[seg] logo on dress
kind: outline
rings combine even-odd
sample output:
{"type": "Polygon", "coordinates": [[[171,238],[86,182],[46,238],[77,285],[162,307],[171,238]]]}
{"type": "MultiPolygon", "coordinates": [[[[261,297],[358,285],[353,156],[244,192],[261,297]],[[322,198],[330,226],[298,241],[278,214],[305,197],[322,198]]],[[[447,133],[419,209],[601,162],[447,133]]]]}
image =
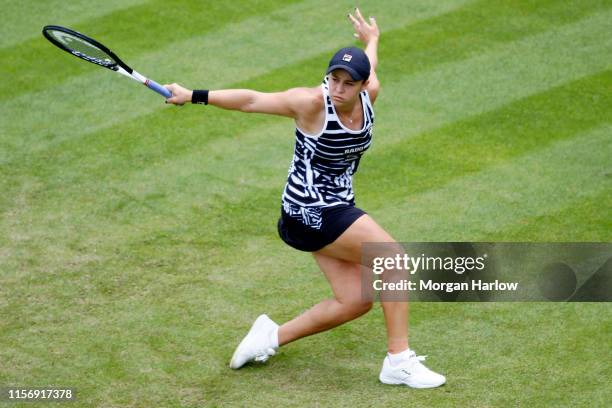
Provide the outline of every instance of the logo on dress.
{"type": "Polygon", "coordinates": [[[346,62],[350,62],[352,58],[352,55],[348,54],[344,54],[344,55],[342,59],[342,60],[346,62]]]}
{"type": "Polygon", "coordinates": [[[344,153],[346,154],[353,153],[362,152],[360,151],[364,150],[365,146],[360,146],[355,148],[345,149],[344,153]]]}

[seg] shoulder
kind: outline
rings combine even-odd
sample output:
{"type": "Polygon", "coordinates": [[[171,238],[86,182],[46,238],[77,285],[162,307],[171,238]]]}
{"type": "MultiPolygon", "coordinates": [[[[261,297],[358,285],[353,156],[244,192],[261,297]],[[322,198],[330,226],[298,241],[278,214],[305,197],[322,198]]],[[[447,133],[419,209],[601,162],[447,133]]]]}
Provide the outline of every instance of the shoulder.
{"type": "Polygon", "coordinates": [[[291,100],[291,102],[297,109],[305,111],[307,113],[313,113],[322,110],[324,106],[323,94],[321,86],[315,87],[308,87],[292,88],[287,91],[287,95],[291,100]]]}
{"type": "Polygon", "coordinates": [[[296,110],[295,122],[297,127],[309,133],[318,133],[323,125],[325,118],[325,107],[324,94],[321,86],[310,88],[296,88],[296,100],[299,100],[299,109],[296,110]]]}

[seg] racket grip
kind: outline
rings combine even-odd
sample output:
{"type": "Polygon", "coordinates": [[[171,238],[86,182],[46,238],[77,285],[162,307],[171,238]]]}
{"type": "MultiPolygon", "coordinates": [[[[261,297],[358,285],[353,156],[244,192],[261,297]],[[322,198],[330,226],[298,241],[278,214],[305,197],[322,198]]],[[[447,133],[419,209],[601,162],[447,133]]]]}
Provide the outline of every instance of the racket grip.
{"type": "Polygon", "coordinates": [[[166,98],[172,97],[172,93],[167,89],[161,85],[150,79],[147,79],[144,84],[144,85],[163,96],[166,98]]]}

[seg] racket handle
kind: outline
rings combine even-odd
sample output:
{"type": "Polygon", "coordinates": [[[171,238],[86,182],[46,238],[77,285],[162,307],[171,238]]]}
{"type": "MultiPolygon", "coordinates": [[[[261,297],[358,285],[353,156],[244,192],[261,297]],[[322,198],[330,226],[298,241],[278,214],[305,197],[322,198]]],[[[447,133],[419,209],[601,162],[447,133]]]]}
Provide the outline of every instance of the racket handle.
{"type": "Polygon", "coordinates": [[[163,96],[166,98],[170,98],[173,94],[167,89],[161,85],[150,79],[147,79],[144,84],[144,85],[163,96]]]}

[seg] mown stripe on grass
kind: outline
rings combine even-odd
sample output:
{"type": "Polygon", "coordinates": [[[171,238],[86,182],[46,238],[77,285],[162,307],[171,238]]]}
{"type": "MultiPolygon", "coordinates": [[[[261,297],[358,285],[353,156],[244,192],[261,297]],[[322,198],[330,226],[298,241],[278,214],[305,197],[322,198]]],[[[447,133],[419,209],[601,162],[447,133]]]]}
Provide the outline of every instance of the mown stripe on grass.
{"type": "MultiPolygon", "coordinates": [[[[569,141],[556,144],[551,148],[531,154],[508,165],[497,168],[491,173],[499,175],[495,179],[488,171],[480,175],[486,181],[476,191],[491,189],[491,195],[473,205],[476,209],[483,203],[489,208],[498,206],[493,199],[510,194],[518,194],[517,203],[519,212],[542,214],[566,204],[579,202],[585,198],[593,198],[608,192],[598,179],[601,164],[610,153],[610,149],[605,143],[609,128],[603,128],[569,141]],[[516,176],[514,168],[521,172],[521,180],[530,179],[542,165],[553,162],[553,166],[546,169],[546,180],[539,179],[537,184],[545,184],[546,188],[540,193],[537,186],[530,186],[525,182],[525,187],[507,186],[508,172],[516,176]],[[580,188],[580,192],[576,195],[564,194],[560,197],[540,194],[559,190],[580,188]],[[532,196],[545,203],[538,205],[520,196],[530,194],[535,192],[532,196]],[[587,186],[582,183],[583,179],[592,180],[587,186]],[[583,162],[590,163],[586,169],[582,169],[583,162]],[[582,148],[575,149],[576,144],[582,148]],[[571,176],[579,173],[579,177],[571,176]]],[[[242,282],[241,278],[248,281],[250,274],[254,273],[249,267],[255,259],[263,253],[269,253],[277,246],[256,238],[259,234],[272,236],[271,231],[254,231],[262,227],[249,220],[249,214],[244,213],[246,203],[219,208],[220,211],[231,211],[231,215],[221,223],[208,222],[200,223],[204,218],[190,220],[195,228],[191,233],[188,228],[179,232],[183,235],[190,235],[200,229],[208,232],[210,228],[222,229],[223,233],[219,235],[220,240],[216,242],[217,248],[222,247],[220,259],[225,259],[222,263],[206,269],[215,271],[211,273],[223,279],[214,281],[235,289],[240,288],[241,296],[254,296],[265,287],[267,280],[259,276],[251,276],[251,282],[258,281],[259,285],[253,289],[252,283],[242,282]],[[235,240],[242,235],[250,244],[246,246],[240,244],[240,240],[235,240]],[[240,250],[240,258],[231,257],[229,253],[240,250]],[[231,209],[243,211],[234,213],[231,209]]],[[[437,200],[440,204],[435,208],[445,208],[444,202],[449,204],[450,217],[458,204],[452,202],[454,194],[447,194],[445,198],[437,200]]],[[[475,224],[503,222],[507,221],[507,217],[494,215],[491,219],[481,220],[470,219],[475,224]]],[[[404,216],[390,208],[384,208],[384,213],[393,219],[404,216]]],[[[438,215],[433,211],[425,216],[422,221],[435,220],[438,215]]],[[[257,261],[257,270],[268,270],[261,259],[257,261]]],[[[142,240],[132,242],[134,251],[141,249],[142,240]]],[[[256,219],[269,218],[265,211],[260,210],[256,219]]],[[[491,231],[497,231],[501,226],[489,226],[491,231]]],[[[421,205],[421,209],[424,213],[430,205],[421,205]]],[[[273,259],[269,262],[272,270],[276,261],[273,259]]],[[[469,196],[475,189],[463,191],[469,196]]],[[[508,210],[503,205],[499,207],[502,212],[508,210]]],[[[264,192],[259,192],[256,196],[263,198],[264,192]]],[[[264,230],[271,230],[267,222],[264,230]]],[[[164,241],[156,241],[160,245],[164,246],[164,241]]],[[[565,231],[563,237],[572,232],[565,231]]],[[[512,219],[513,224],[521,221],[512,219]]],[[[523,181],[515,180],[519,185],[523,181]]],[[[424,239],[422,235],[415,239],[424,239]]],[[[269,197],[259,201],[266,201],[269,197]]]]}
{"type": "MultiPolygon", "coordinates": [[[[600,0],[582,1],[580,7],[568,7],[567,3],[555,1],[500,1],[492,2],[486,1],[467,5],[453,12],[407,27],[403,33],[395,32],[393,36],[383,38],[381,73],[384,79],[386,72],[401,72],[407,74],[426,70],[435,65],[490,52],[490,48],[499,49],[499,43],[505,43],[544,32],[556,30],[596,13],[610,11],[610,7],[600,0]],[[392,58],[385,58],[384,49],[394,54],[392,58]]],[[[538,40],[534,38],[536,48],[538,40]]]]}
{"type": "MultiPolygon", "coordinates": [[[[611,104],[605,85],[612,78],[609,71],[578,80],[505,106],[500,109],[459,122],[382,149],[374,149],[365,156],[356,183],[359,201],[370,208],[443,184],[452,179],[522,154],[606,121],[611,104]]],[[[181,150],[191,147],[192,153],[174,158],[162,153],[171,149],[160,135],[148,149],[132,134],[139,126],[118,131],[117,136],[97,145],[95,137],[91,139],[91,145],[82,147],[69,155],[66,163],[60,159],[62,150],[73,151],[69,145],[58,149],[51,156],[56,167],[45,165],[41,175],[69,167],[74,155],[85,158],[80,166],[83,171],[48,180],[48,189],[60,188],[65,183],[73,184],[86,194],[84,186],[104,180],[113,184],[116,191],[131,191],[131,205],[141,205],[140,199],[158,197],[178,205],[189,196],[200,208],[205,208],[226,192],[233,201],[249,193],[253,187],[264,188],[272,184],[282,184],[291,152],[291,127],[286,121],[274,120],[269,121],[262,119],[258,126],[241,127],[243,133],[235,137],[212,140],[198,146],[196,139],[176,140],[177,144],[186,143],[181,150]],[[150,162],[161,156],[164,160],[150,162]],[[155,147],[160,142],[163,148],[155,147]],[[125,180],[119,183],[118,176],[125,180]]],[[[214,132],[222,132],[234,115],[223,112],[222,127],[214,132]]],[[[64,193],[75,194],[68,188],[64,193]]]]}
{"type": "Polygon", "coordinates": [[[439,351],[438,361],[452,371],[455,378],[454,390],[447,395],[441,394],[430,400],[426,405],[435,406],[449,404],[453,406],[554,406],[569,405],[578,406],[605,405],[606,363],[602,362],[599,342],[608,336],[612,316],[607,303],[528,303],[415,303],[411,305],[411,327],[419,320],[411,334],[411,343],[439,351]],[[474,390],[505,388],[501,393],[485,393],[475,396],[472,392],[464,394],[459,390],[469,383],[474,385],[474,390]],[[461,354],[446,345],[451,338],[461,338],[463,343],[461,354]],[[551,380],[537,387],[529,386],[545,372],[551,380]],[[478,360],[482,362],[478,367],[465,367],[465,361],[478,360]],[[495,375],[501,371],[514,373],[504,380],[495,375]],[[583,358],[577,360],[574,353],[576,349],[584,350],[583,358]],[[444,336],[431,335],[440,332],[443,327],[444,336]],[[508,336],[510,330],[514,335],[508,336]]]}
{"type": "MultiPolygon", "coordinates": [[[[106,45],[127,63],[137,70],[142,69],[133,64],[144,54],[167,48],[176,42],[181,42],[195,36],[202,36],[221,29],[227,24],[239,24],[244,20],[262,17],[279,8],[285,7],[299,0],[293,0],[282,3],[272,0],[254,2],[246,0],[227,2],[207,2],[206,5],[188,0],[174,0],[169,7],[167,0],[151,0],[144,4],[138,4],[131,7],[99,16],[84,15],[81,19],[69,27],[92,37],[106,45]]],[[[2,73],[5,79],[0,86],[0,100],[10,100],[17,96],[55,86],[73,76],[91,73],[96,68],[90,64],[80,61],[58,50],[39,35],[34,38],[11,47],[0,50],[0,58],[3,62],[2,73]]],[[[189,56],[196,62],[199,56],[192,52],[189,56]]],[[[167,56],[156,63],[167,60],[167,56]]],[[[38,33],[41,29],[42,25],[36,29],[38,33]]]]}
{"type": "MultiPolygon", "coordinates": [[[[560,141],[484,171],[459,178],[439,189],[414,195],[400,203],[391,203],[370,212],[385,225],[394,226],[390,229],[403,235],[395,237],[404,240],[476,240],[483,234],[499,230],[519,222],[522,218],[537,216],[563,208],[587,197],[595,196],[611,189],[607,160],[612,150],[608,142],[611,127],[603,126],[577,135],[570,139],[560,141]]],[[[194,228],[209,231],[214,226],[218,244],[233,247],[239,235],[246,240],[272,233],[273,227],[267,223],[264,228],[251,218],[260,219],[276,209],[265,202],[276,197],[276,191],[261,189],[239,202],[230,202],[229,198],[218,210],[205,212],[192,220],[194,228]],[[229,214],[220,222],[215,222],[216,218],[225,213],[229,214]]]]}
{"type": "MultiPolygon", "coordinates": [[[[462,7],[434,17],[397,29],[383,31],[379,49],[378,77],[382,80],[383,90],[404,78],[419,72],[425,72],[440,64],[466,59],[487,52],[492,48],[499,49],[502,44],[512,42],[571,23],[586,17],[590,14],[608,9],[603,1],[597,0],[584,1],[577,10],[555,0],[534,2],[528,1],[513,1],[491,2],[486,0],[467,4],[462,7]]],[[[309,78],[308,74],[318,75],[322,72],[329,56],[323,54],[309,59],[305,59],[233,85],[267,91],[290,88],[301,84],[309,78]]]]}
{"type": "MultiPolygon", "coordinates": [[[[597,37],[601,35],[598,23],[602,18],[598,15],[566,27],[561,32],[557,30],[507,45],[499,51],[452,64],[444,65],[443,68],[388,84],[384,89],[378,105],[380,113],[376,133],[384,133],[385,137],[377,137],[377,144],[396,141],[408,132],[419,131],[438,125],[442,122],[456,120],[458,114],[468,109],[479,111],[507,102],[509,95],[516,98],[550,86],[573,77],[599,70],[603,66],[609,65],[603,57],[608,51],[609,45],[604,45],[595,51],[597,37]],[[387,121],[385,115],[389,110],[389,117],[401,117],[405,119],[400,131],[384,126],[394,121],[387,121]],[[486,78],[472,76],[472,71],[486,68],[494,71],[486,78]],[[565,42],[566,48],[563,55],[555,55],[557,42],[565,42]],[[500,66],[499,59],[512,58],[504,67],[500,66]],[[527,76],[530,83],[516,86],[517,81],[523,81],[527,76]],[[428,100],[429,105],[423,106],[420,100],[428,100]],[[452,75],[457,75],[452,81],[447,78],[452,75]],[[431,93],[437,87],[438,94],[431,93]],[[585,47],[583,43],[591,45],[585,47]]],[[[70,123],[80,116],[72,114],[73,118],[65,118],[68,123],[67,133],[81,134],[93,130],[87,127],[71,131],[70,123]]],[[[57,139],[59,128],[55,127],[45,138],[52,142],[57,139]]],[[[32,143],[25,137],[14,137],[12,143],[32,143]]],[[[41,128],[48,124],[49,118],[41,119],[41,128]]],[[[40,140],[36,148],[48,144],[40,140]]],[[[106,126],[113,123],[117,115],[106,126]]],[[[79,120],[89,121],[92,117],[79,120]]],[[[11,134],[10,123],[7,132],[11,134]]],[[[10,122],[21,124],[19,120],[10,122]]],[[[99,123],[92,126],[105,126],[99,123]]],[[[33,131],[40,138],[41,134],[33,131]]]]}
{"type": "Polygon", "coordinates": [[[389,227],[396,239],[406,241],[475,241],[502,229],[517,225],[524,219],[557,211],[586,198],[612,189],[612,179],[606,175],[609,171],[609,158],[612,154],[612,146],[609,142],[612,127],[606,125],[580,134],[571,139],[558,142],[548,147],[479,173],[468,175],[455,180],[439,189],[418,194],[394,203],[389,203],[384,207],[372,212],[373,216],[389,227]]]}
{"type": "MultiPolygon", "coordinates": [[[[385,88],[385,93],[389,87],[389,93],[396,89],[415,89],[414,91],[405,93],[395,98],[398,102],[392,104],[384,101],[391,98],[382,96],[379,105],[379,123],[377,127],[376,147],[389,142],[406,136],[406,132],[411,133],[415,130],[420,130],[424,127],[438,125],[445,122],[438,120],[431,120],[427,121],[419,120],[414,113],[401,102],[405,100],[408,95],[418,95],[411,97],[415,99],[420,95],[425,97],[431,87],[435,86],[439,79],[439,74],[430,79],[424,78],[419,74],[415,79],[411,78],[391,84],[385,88]],[[409,119],[399,126],[394,120],[387,121],[385,116],[406,118],[406,110],[409,111],[409,119]],[[415,84],[420,87],[421,91],[419,93],[419,88],[413,87],[415,84]]],[[[514,61],[516,66],[515,69],[524,68],[525,63],[534,68],[530,74],[538,79],[546,78],[548,71],[540,72],[538,64],[543,65],[545,70],[551,58],[544,62],[539,56],[538,48],[543,47],[550,46],[550,38],[556,39],[557,31],[544,34],[544,41],[537,35],[535,41],[527,41],[528,45],[522,44],[523,49],[530,52],[534,61],[524,60],[526,54],[520,53],[521,57],[518,61],[514,61]],[[531,47],[532,42],[539,43],[540,47],[531,47]]],[[[473,102],[468,98],[460,101],[451,98],[458,95],[462,95],[469,91],[472,87],[480,88],[478,83],[475,84],[468,73],[465,78],[456,78],[459,80],[448,84],[448,89],[441,90],[438,99],[444,99],[445,120],[453,120],[454,118],[448,115],[448,110],[453,109],[457,106],[464,106],[473,102]],[[452,87],[461,87],[460,90],[452,87]],[[457,85],[457,83],[466,85],[457,85]]],[[[506,98],[508,93],[517,92],[518,89],[526,93],[533,92],[533,88],[522,89],[525,88],[518,86],[514,88],[508,87],[502,92],[496,89],[492,89],[490,93],[484,93],[487,98],[493,97],[502,101],[505,96],[506,98]]],[[[458,62],[459,67],[452,65],[445,70],[446,76],[450,70],[455,72],[455,68],[460,69],[464,72],[471,72],[475,65],[481,65],[482,57],[478,57],[477,61],[470,60],[458,62]]],[[[566,58],[559,58],[561,61],[557,65],[561,65],[561,62],[565,62],[564,68],[569,71],[568,75],[575,74],[572,70],[572,64],[582,64],[577,57],[575,61],[567,61],[566,58]]],[[[194,132],[202,131],[206,132],[210,122],[202,120],[199,126],[194,128],[194,132]]],[[[488,78],[493,82],[510,82],[514,83],[520,78],[507,78],[503,79],[499,78],[488,78]]],[[[142,126],[144,127],[149,120],[156,120],[152,117],[148,117],[141,125],[139,121],[137,128],[132,127],[132,131],[138,132],[138,127],[142,126]]],[[[595,53],[591,56],[591,60],[600,62],[606,60],[595,53]]],[[[484,106],[490,108],[491,102],[482,100],[482,105],[478,105],[479,110],[484,106]]],[[[511,50],[515,50],[521,45],[520,41],[518,45],[513,43],[507,47],[511,50]]],[[[496,61],[499,55],[495,53],[487,59],[496,61]]],[[[133,149],[138,152],[140,145],[136,144],[133,149]]],[[[180,122],[180,115],[175,115],[176,121],[180,122]]],[[[566,37],[571,36],[575,28],[566,35],[566,37]]],[[[566,38],[560,37],[557,41],[562,41],[566,38]]],[[[575,42],[585,41],[585,39],[579,39],[575,42]]],[[[560,72],[556,72],[556,76],[560,76],[560,72]]],[[[438,119],[438,115],[434,115],[434,119],[438,119]]],[[[111,128],[110,132],[117,132],[111,128]]],[[[603,49],[602,55],[607,50],[603,49]]],[[[557,49],[553,46],[549,48],[557,49]]],[[[582,49],[586,47],[576,47],[582,49]]],[[[160,126],[164,125],[163,121],[160,126]]],[[[595,23],[594,27],[598,27],[595,23]]],[[[192,116],[192,123],[194,123],[192,116]]]]}
{"type": "MultiPolygon", "coordinates": [[[[612,96],[608,89],[612,79],[612,70],[582,78],[504,105],[498,109],[449,124],[429,132],[424,132],[394,144],[383,143],[383,148],[374,148],[372,153],[365,156],[355,183],[360,202],[369,208],[383,206],[387,202],[409,197],[415,193],[438,187],[457,177],[480,171],[484,168],[508,160],[580,132],[608,122],[612,112],[612,96]]],[[[387,135],[378,130],[377,136],[384,139],[387,135]]]]}
{"type": "MultiPolygon", "coordinates": [[[[116,212],[115,226],[127,221],[137,228],[139,228],[138,223],[145,220],[151,221],[150,231],[160,226],[167,225],[164,221],[155,221],[159,218],[175,213],[177,211],[167,209],[163,191],[150,194],[139,195],[142,193],[142,188],[139,190],[137,185],[131,185],[126,194],[122,188],[115,189],[113,185],[105,186],[102,190],[95,185],[95,181],[92,179],[90,194],[78,196],[79,202],[62,201],[62,205],[66,211],[62,214],[55,214],[49,213],[48,208],[43,207],[45,196],[49,194],[54,195],[54,192],[43,189],[38,197],[34,197],[38,204],[39,211],[42,211],[41,216],[44,216],[42,223],[55,231],[67,231],[69,237],[77,237],[80,235],[74,233],[79,227],[84,226],[86,231],[94,232],[96,225],[87,228],[89,217],[103,214],[116,212]],[[101,195],[109,198],[110,207],[100,210],[98,200],[101,195]],[[69,209],[76,208],[83,204],[85,210],[81,209],[74,214],[68,212],[69,209]],[[155,203],[152,208],[143,208],[143,202],[155,203]],[[166,214],[161,214],[155,213],[161,208],[165,208],[166,214]],[[148,213],[149,215],[153,214],[153,219],[146,218],[148,213]],[[67,218],[68,214],[72,214],[72,218],[67,218]],[[122,210],[124,208],[127,210],[123,212],[116,210],[122,210]],[[139,214],[144,210],[146,214],[139,214]],[[78,218],[73,217],[78,214],[78,218]]],[[[235,185],[226,183],[222,177],[216,185],[218,189],[218,196],[207,196],[212,198],[211,202],[220,210],[212,212],[212,217],[218,217],[215,221],[220,222],[228,220],[229,216],[223,215],[222,211],[227,197],[232,197],[236,199],[233,213],[239,213],[240,205],[246,204],[239,201],[243,193],[234,194],[237,192],[235,185]]],[[[188,199],[190,191],[203,189],[199,196],[206,196],[206,192],[211,191],[204,188],[209,182],[210,178],[208,174],[204,173],[205,177],[201,177],[202,173],[194,173],[187,169],[181,185],[180,178],[178,182],[184,192],[183,195],[179,194],[174,195],[175,198],[187,197],[187,202],[194,203],[188,199]]],[[[247,204],[250,209],[254,207],[254,203],[261,204],[265,206],[264,202],[272,202],[279,191],[275,191],[268,193],[264,193],[265,199],[250,200],[247,204]]],[[[249,138],[245,138],[234,141],[237,147],[247,148],[249,138]]],[[[165,172],[165,177],[168,182],[168,186],[172,185],[174,179],[172,171],[165,172]]],[[[196,159],[196,152],[191,160],[192,166],[189,166],[190,169],[197,169],[200,163],[196,159]]],[[[280,136],[278,140],[285,140],[284,134],[286,126],[278,127],[280,136]]],[[[145,191],[149,189],[149,181],[140,179],[139,182],[144,187],[145,191]]],[[[196,203],[195,212],[207,210],[207,206],[200,207],[196,203]]],[[[80,192],[87,191],[87,187],[79,183],[78,188],[80,192]]],[[[236,167],[236,171],[242,171],[249,175],[248,170],[244,171],[244,167],[236,167]]],[[[236,224],[232,224],[231,229],[238,231],[240,227],[236,224]]],[[[213,241],[222,234],[215,233],[210,240],[213,241]]],[[[64,193],[69,193],[70,189],[59,185],[58,188],[65,188],[64,193]]],[[[247,195],[250,191],[246,186],[242,191],[247,195]]],[[[175,170],[180,167],[179,163],[172,164],[175,170]]],[[[64,243],[58,242],[57,244],[60,249],[63,248],[64,243]]],[[[74,195],[67,194],[66,198],[70,200],[74,195]]],[[[42,230],[38,232],[39,235],[42,231],[42,237],[46,236],[42,230]]],[[[290,146],[290,137],[287,141],[287,146],[290,146]]],[[[284,167],[284,160],[278,166],[284,167]]],[[[183,202],[178,208],[183,208],[185,204],[183,202]]],[[[122,175],[118,175],[119,179],[123,179],[122,175]]],[[[221,149],[217,152],[221,153],[224,149],[221,149]]],[[[162,165],[160,174],[164,170],[162,165]]],[[[96,237],[95,233],[89,237],[96,237]]],[[[208,216],[203,213],[199,216],[208,216]]],[[[24,224],[21,228],[29,226],[24,224]]],[[[138,176],[133,179],[138,181],[138,176]]],[[[70,248],[63,249],[70,251],[70,248]]],[[[257,207],[253,209],[257,212],[257,207]]],[[[75,238],[75,243],[79,240],[75,238]]],[[[57,257],[61,260],[61,255],[57,257]]],[[[218,145],[223,147],[223,144],[218,145]]]]}
{"type": "MultiPolygon", "coordinates": [[[[483,17],[485,22],[495,17],[493,10],[488,10],[481,2],[474,5],[469,5],[446,14],[438,18],[429,19],[424,22],[415,24],[416,30],[409,29],[387,30],[384,36],[387,42],[391,41],[391,46],[383,47],[383,50],[396,49],[387,59],[383,53],[380,57],[388,62],[399,61],[403,62],[412,60],[411,56],[404,55],[405,49],[396,47],[393,42],[396,37],[402,41],[394,41],[399,45],[403,43],[406,37],[416,38],[415,43],[419,45],[419,50],[431,47],[431,41],[427,41],[429,31],[437,32],[449,30],[452,32],[469,30],[472,25],[464,23],[470,15],[477,13],[479,19],[483,17]],[[425,33],[418,31],[423,29],[425,33]]],[[[304,80],[309,69],[303,65],[317,66],[312,71],[318,71],[326,62],[327,55],[322,55],[317,58],[298,62],[285,69],[275,70],[246,82],[232,85],[234,87],[252,86],[256,89],[264,89],[274,82],[278,82],[275,89],[293,86],[304,80]]],[[[147,146],[143,146],[137,142],[144,139],[129,137],[135,134],[152,119],[139,120],[134,123],[130,122],[125,125],[120,138],[115,138],[112,144],[119,146],[132,145],[134,151],[139,151],[138,156],[142,157],[143,148],[150,146],[150,141],[146,141],[147,146]],[[124,129],[127,125],[131,129],[124,129]]],[[[229,128],[231,122],[224,122],[225,116],[219,112],[215,112],[214,121],[207,121],[203,115],[198,115],[197,121],[191,121],[192,116],[187,117],[180,115],[188,123],[182,123],[183,128],[193,126],[192,122],[199,123],[199,127],[206,132],[208,138],[217,133],[216,129],[220,128],[225,129],[229,128]],[[220,127],[217,122],[223,123],[220,127]]],[[[533,18],[529,15],[515,15],[514,18],[507,17],[479,29],[483,37],[490,35],[493,41],[495,28],[502,22],[513,25],[520,24],[523,29],[515,31],[520,37],[529,33],[525,26],[530,24],[516,20],[540,21],[542,17],[533,18]]],[[[163,147],[164,153],[164,160],[168,158],[169,149],[177,151],[177,145],[185,145],[183,137],[178,140],[169,139],[163,147]]],[[[96,135],[84,142],[84,149],[94,150],[100,136],[96,135]]],[[[63,167],[69,164],[58,159],[57,155],[51,151],[46,153],[45,157],[53,157],[53,163],[63,167]]],[[[116,158],[118,153],[114,146],[104,146],[105,154],[116,158]]],[[[388,71],[393,77],[404,76],[409,65],[403,65],[403,71],[396,72],[392,70],[388,71]]],[[[71,143],[64,143],[59,150],[64,154],[72,150],[71,143]]],[[[251,123],[243,120],[233,123],[241,128],[251,123]]],[[[73,152],[78,157],[89,155],[86,151],[73,152]]],[[[546,13],[554,13],[559,10],[545,8],[546,13]]],[[[457,49],[456,39],[453,37],[453,49],[457,49]]],[[[110,135],[117,134],[116,130],[110,130],[110,135]]],[[[473,40],[473,36],[468,34],[467,39],[473,40]]],[[[528,10],[533,13],[543,10],[528,10]]],[[[158,138],[155,143],[164,142],[158,138]]],[[[445,50],[450,47],[442,46],[445,50]]],[[[162,126],[167,122],[161,121],[162,126]]],[[[586,6],[580,10],[587,10],[586,6]]],[[[124,157],[118,157],[119,161],[124,157]]]]}
{"type": "MultiPolygon", "coordinates": [[[[226,25],[218,31],[171,44],[164,48],[152,51],[134,60],[133,65],[160,82],[171,82],[168,78],[173,77],[187,85],[216,88],[252,77],[322,52],[328,52],[350,41],[351,28],[345,18],[344,5],[321,0],[286,7],[263,17],[250,18],[239,23],[226,25]],[[199,55],[195,63],[193,54],[199,55]]],[[[2,114],[14,119],[0,127],[0,164],[19,151],[40,149],[51,143],[72,138],[122,122],[164,108],[152,103],[154,96],[137,88],[125,78],[119,79],[99,70],[92,70],[91,74],[78,76],[41,91],[21,95],[2,105],[2,114]]],[[[408,8],[400,2],[391,1],[376,3],[384,11],[386,30],[419,21],[463,5],[468,0],[447,0],[433,3],[423,0],[412,4],[408,8]]]]}
{"type": "MultiPolygon", "coordinates": [[[[172,200],[155,202],[151,209],[138,204],[134,208],[114,209],[107,225],[80,225],[78,217],[68,226],[57,225],[51,229],[55,235],[68,228],[67,239],[55,244],[45,243],[48,253],[35,251],[27,276],[42,267],[49,272],[63,268],[63,274],[76,272],[83,267],[107,270],[113,264],[112,270],[134,270],[121,276],[116,282],[100,286],[106,295],[119,296],[130,288],[120,283],[133,275],[139,275],[146,271],[149,260],[156,259],[162,264],[150,266],[156,273],[175,270],[189,258],[204,257],[208,269],[214,266],[216,273],[235,274],[241,268],[229,254],[239,248],[244,257],[251,252],[260,253],[267,242],[277,241],[272,222],[261,223],[261,219],[274,220],[279,209],[272,202],[278,198],[279,190],[272,188],[248,191],[249,195],[234,202],[232,186],[225,185],[225,193],[214,199],[214,205],[204,209],[194,208],[187,192],[174,196],[172,200]],[[78,264],[66,270],[66,262],[96,250],[101,259],[93,264],[78,264]]],[[[524,219],[556,211],[578,201],[610,190],[610,182],[603,173],[611,150],[608,143],[610,128],[606,126],[535,152],[483,172],[462,177],[437,190],[411,196],[409,200],[376,209],[369,212],[398,239],[408,241],[435,240],[477,240],[490,233],[519,223],[524,219]]],[[[103,212],[92,207],[93,214],[106,219],[103,212]]],[[[27,271],[21,270],[15,278],[27,271]]]]}
{"type": "MultiPolygon", "coordinates": [[[[445,184],[454,178],[466,175],[514,158],[607,122],[612,103],[604,85],[612,79],[612,71],[581,79],[519,101],[483,115],[478,115],[392,146],[373,151],[365,156],[355,184],[360,201],[370,208],[445,184]]],[[[226,195],[225,199],[235,203],[256,189],[265,189],[272,185],[283,185],[291,155],[292,142],[282,136],[290,134],[290,127],[280,122],[252,128],[239,136],[209,142],[200,150],[167,162],[160,167],[152,166],[131,174],[129,179],[115,185],[119,189],[138,193],[141,198],[174,190],[177,194],[164,198],[177,205],[189,199],[186,194],[202,209],[226,195]]],[[[101,172],[96,177],[105,178],[101,172]]]]}
{"type": "MultiPolygon", "coordinates": [[[[507,228],[491,232],[482,238],[486,241],[520,241],[573,242],[577,241],[592,242],[612,242],[612,209],[609,203],[612,192],[612,187],[604,190],[599,194],[587,197],[573,202],[568,206],[556,211],[551,211],[541,215],[523,218],[507,228]]],[[[612,178],[612,169],[608,168],[603,176],[608,179],[612,178]]]]}
{"type": "MultiPolygon", "coordinates": [[[[219,138],[193,148],[193,153],[153,164],[138,157],[139,149],[126,148],[129,154],[124,156],[122,138],[128,147],[139,136],[130,136],[130,129],[97,145],[93,138],[90,150],[85,147],[70,154],[66,163],[61,160],[62,148],[50,154],[51,162],[43,166],[39,178],[52,170],[59,172],[44,182],[22,184],[16,207],[6,213],[4,227],[12,248],[20,248],[23,241],[43,239],[47,233],[39,229],[45,224],[52,233],[72,237],[69,241],[97,241],[101,228],[96,220],[102,218],[108,226],[107,235],[120,235],[135,227],[137,234],[154,232],[154,243],[176,234],[176,232],[159,233],[174,228],[174,218],[190,223],[203,217],[202,222],[215,220],[213,227],[203,227],[209,234],[196,240],[199,244],[214,243],[224,239],[229,230],[217,227],[227,221],[235,233],[242,228],[255,235],[269,233],[269,229],[233,222],[232,217],[246,210],[260,212],[275,209],[284,180],[292,149],[291,128],[286,121],[269,121],[263,120],[234,138],[219,138]],[[73,154],[84,156],[78,164],[80,172],[70,171],[73,154]],[[39,219],[36,228],[26,220],[39,219]],[[97,158],[87,156],[95,150],[97,158]]],[[[607,72],[579,80],[520,101],[496,111],[428,133],[389,148],[368,153],[356,181],[358,202],[370,211],[384,207],[389,200],[411,200],[412,195],[447,183],[457,177],[464,176],[537,149],[605,121],[610,103],[604,85],[611,75],[607,72]]],[[[66,254],[65,243],[59,242],[54,251],[59,259],[66,254]]],[[[43,256],[30,243],[28,260],[43,256]]],[[[163,154],[153,144],[148,151],[152,160],[163,154]]],[[[76,266],[96,259],[75,255],[76,266]]],[[[234,114],[224,113],[228,122],[234,114]]]]}
{"type": "MultiPolygon", "coordinates": [[[[80,22],[86,19],[97,18],[102,15],[107,15],[114,12],[122,11],[144,3],[148,0],[109,0],[102,2],[97,2],[93,7],[91,1],[85,0],[74,0],[70,1],[60,0],[50,0],[42,1],[32,0],[30,1],[8,1],[2,3],[3,23],[0,27],[0,43],[1,53],[6,48],[25,41],[30,38],[39,37],[43,26],[50,24],[68,25],[80,22]]],[[[7,61],[2,58],[3,64],[7,61]]]]}
{"type": "Polygon", "coordinates": [[[612,10],[593,14],[579,21],[507,44],[503,44],[471,58],[438,66],[421,73],[383,85],[383,89],[377,102],[378,116],[375,146],[391,144],[424,131],[470,116],[496,109],[514,100],[538,93],[572,80],[612,68],[612,62],[606,57],[612,53],[612,38],[606,35],[607,27],[612,19],[612,10]],[[399,116],[404,120],[400,129],[392,119],[399,116]]]}

